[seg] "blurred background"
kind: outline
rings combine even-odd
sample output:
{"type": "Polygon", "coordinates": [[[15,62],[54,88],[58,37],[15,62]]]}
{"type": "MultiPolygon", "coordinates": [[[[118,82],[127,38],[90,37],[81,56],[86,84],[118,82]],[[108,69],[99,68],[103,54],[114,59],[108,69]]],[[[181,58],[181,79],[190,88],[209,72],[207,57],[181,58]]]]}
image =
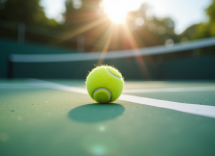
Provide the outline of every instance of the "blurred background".
{"type": "Polygon", "coordinates": [[[106,64],[114,66],[119,69],[127,80],[159,80],[174,79],[208,80],[215,79],[215,41],[213,37],[215,36],[215,0],[119,0],[0,0],[0,78],[48,78],[85,79],[87,74],[95,65],[106,64]],[[47,58],[53,56],[73,58],[65,61],[59,60],[51,61],[47,58]],[[162,53],[154,52],[152,48],[164,49],[162,53]],[[123,54],[123,57],[118,57],[114,58],[115,52],[123,54]],[[99,56],[92,59],[85,59],[95,54],[99,56]],[[106,59],[105,56],[112,53],[111,59],[106,59]],[[195,46],[188,48],[182,48],[192,44],[195,46]],[[147,54],[143,54],[145,49],[147,54]],[[125,53],[130,54],[125,57],[125,53]],[[14,56],[19,56],[17,60],[14,56]],[[44,61],[37,61],[42,60],[46,58],[44,61]]]}

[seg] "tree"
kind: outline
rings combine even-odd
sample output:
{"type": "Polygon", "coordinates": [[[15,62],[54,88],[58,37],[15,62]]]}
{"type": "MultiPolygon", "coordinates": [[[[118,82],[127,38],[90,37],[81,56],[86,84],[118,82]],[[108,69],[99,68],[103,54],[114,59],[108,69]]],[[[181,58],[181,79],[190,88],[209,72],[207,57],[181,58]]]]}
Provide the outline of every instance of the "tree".
{"type": "Polygon", "coordinates": [[[133,30],[133,34],[135,37],[138,43],[139,47],[146,47],[150,46],[163,45],[167,40],[171,40],[174,42],[178,42],[178,38],[174,31],[175,26],[173,20],[167,17],[168,18],[163,18],[161,19],[156,17],[152,15],[147,15],[147,11],[148,13],[150,9],[146,4],[142,4],[138,10],[134,11],[128,13],[128,19],[127,21],[130,26],[131,30],[133,30]]]}
{"type": "Polygon", "coordinates": [[[212,2],[210,6],[205,10],[207,15],[209,18],[210,19],[206,22],[204,22],[197,24],[193,25],[187,28],[180,36],[181,36],[181,38],[182,42],[184,38],[187,38],[187,40],[193,40],[206,38],[215,36],[215,0],[212,0],[212,2]]]}
{"type": "Polygon", "coordinates": [[[49,19],[46,17],[42,7],[40,5],[40,0],[0,0],[0,20],[1,20],[6,23],[7,27],[3,28],[4,27],[1,27],[0,32],[0,36],[6,38],[11,38],[16,40],[17,39],[19,35],[18,30],[25,30],[24,33],[25,42],[34,42],[46,44],[53,44],[52,41],[56,39],[54,38],[49,35],[44,35],[44,31],[46,34],[48,29],[58,29],[59,25],[55,20],[51,19],[49,19]],[[26,25],[24,25],[20,23],[24,23],[26,25]],[[13,27],[13,29],[9,28],[13,27]]]}
{"type": "MultiPolygon", "coordinates": [[[[77,36],[79,36],[84,37],[85,43],[85,49],[86,51],[90,51],[96,47],[92,44],[95,44],[99,40],[97,35],[104,34],[104,31],[101,31],[105,26],[101,24],[96,25],[87,27],[101,18],[103,17],[99,16],[98,11],[100,8],[99,3],[100,5],[101,0],[66,0],[65,3],[66,10],[64,14],[65,22],[63,26],[63,30],[68,32],[66,33],[68,34],[72,34],[75,32],[79,32],[78,30],[82,29],[83,28],[78,34],[72,35],[72,38],[77,38],[77,36]]],[[[68,43],[70,47],[75,47],[78,45],[76,44],[68,43]]]]}
{"type": "Polygon", "coordinates": [[[212,4],[206,9],[206,12],[209,17],[209,24],[208,22],[209,29],[209,33],[211,36],[215,36],[215,0],[212,0],[212,4]]]}
{"type": "Polygon", "coordinates": [[[198,29],[199,25],[200,24],[196,24],[192,25],[185,30],[185,31],[180,34],[180,42],[186,42],[193,39],[194,36],[198,29]]]}
{"type": "Polygon", "coordinates": [[[66,28],[70,30],[75,28],[80,27],[90,22],[99,18],[98,13],[97,15],[97,11],[99,8],[99,3],[102,1],[98,0],[66,0],[65,4],[66,10],[64,14],[65,20],[65,24],[66,28]]]}
{"type": "Polygon", "coordinates": [[[16,22],[24,22],[22,23],[38,26],[56,26],[57,24],[57,22],[55,20],[51,19],[49,19],[46,17],[42,7],[39,5],[40,0],[1,0],[0,15],[0,19],[5,20],[16,22]]]}

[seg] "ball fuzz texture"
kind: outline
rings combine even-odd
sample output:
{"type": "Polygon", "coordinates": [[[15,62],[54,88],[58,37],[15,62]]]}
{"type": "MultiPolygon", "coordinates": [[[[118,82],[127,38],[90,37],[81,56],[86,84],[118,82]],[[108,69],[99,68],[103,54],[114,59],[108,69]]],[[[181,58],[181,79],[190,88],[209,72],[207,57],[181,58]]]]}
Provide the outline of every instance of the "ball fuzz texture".
{"type": "Polygon", "coordinates": [[[93,99],[99,103],[109,103],[114,101],[118,99],[118,98],[121,94],[123,89],[124,82],[123,78],[121,74],[117,69],[110,66],[98,66],[91,71],[87,77],[86,82],[86,84],[87,90],[92,99],[93,99]]]}

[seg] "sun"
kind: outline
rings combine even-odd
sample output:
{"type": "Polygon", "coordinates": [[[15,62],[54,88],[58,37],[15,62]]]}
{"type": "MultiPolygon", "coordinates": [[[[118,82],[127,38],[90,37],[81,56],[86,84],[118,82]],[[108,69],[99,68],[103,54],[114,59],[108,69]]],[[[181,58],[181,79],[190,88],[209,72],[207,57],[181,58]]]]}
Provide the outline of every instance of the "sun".
{"type": "Polygon", "coordinates": [[[115,23],[123,23],[125,21],[126,17],[126,13],[121,13],[113,12],[109,12],[111,13],[107,13],[110,19],[115,23]]]}
{"type": "Polygon", "coordinates": [[[138,8],[139,4],[135,3],[135,1],[129,0],[103,0],[103,3],[102,4],[104,8],[104,11],[114,23],[123,23],[125,21],[127,13],[132,10],[134,10],[138,8]]]}

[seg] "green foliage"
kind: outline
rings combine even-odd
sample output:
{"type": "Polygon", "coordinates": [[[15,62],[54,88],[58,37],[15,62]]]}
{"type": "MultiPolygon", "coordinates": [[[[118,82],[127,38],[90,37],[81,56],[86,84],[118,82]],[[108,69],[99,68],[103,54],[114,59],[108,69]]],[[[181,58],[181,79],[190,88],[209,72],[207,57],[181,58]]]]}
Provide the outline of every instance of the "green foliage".
{"type": "Polygon", "coordinates": [[[84,25],[98,18],[99,18],[96,12],[99,8],[99,2],[100,4],[101,0],[80,0],[81,4],[80,6],[77,6],[77,0],[76,2],[73,0],[66,0],[65,5],[66,10],[64,14],[65,20],[64,28],[71,30],[84,25]]]}
{"type": "MultiPolygon", "coordinates": [[[[25,42],[34,42],[38,43],[49,44],[53,42],[53,38],[42,34],[46,33],[50,29],[57,29],[59,28],[59,24],[53,19],[49,19],[46,17],[42,7],[40,5],[40,0],[0,0],[0,20],[2,20],[4,24],[5,23],[6,23],[6,27],[1,27],[0,32],[0,37],[6,38],[13,39],[17,40],[19,23],[23,23],[26,25],[25,34],[24,33],[25,38],[25,42]]],[[[48,32],[50,35],[51,33],[48,32]]]]}
{"type": "MultiPolygon", "coordinates": [[[[85,51],[101,51],[103,49],[108,37],[111,33],[110,28],[114,28],[114,32],[108,50],[114,50],[135,48],[131,40],[134,39],[138,48],[151,46],[162,45],[169,39],[174,41],[175,43],[180,41],[182,42],[190,40],[205,38],[215,36],[215,0],[212,0],[212,4],[205,10],[209,18],[208,22],[194,25],[187,28],[181,35],[177,35],[174,31],[175,27],[174,22],[171,18],[158,18],[154,16],[150,16],[147,14],[150,9],[146,4],[141,5],[139,9],[128,13],[126,22],[129,28],[130,34],[126,34],[125,28],[119,24],[114,25],[108,18],[104,23],[100,23],[94,27],[87,28],[87,26],[96,21],[108,16],[105,14],[99,14],[99,10],[103,10],[99,6],[101,0],[66,0],[65,3],[66,10],[63,14],[66,22],[60,25],[55,20],[46,18],[43,8],[40,5],[40,0],[0,0],[0,20],[12,21],[18,23],[22,22],[28,25],[30,25],[48,29],[55,29],[66,34],[71,34],[83,28],[79,34],[75,34],[70,38],[74,38],[73,42],[66,39],[61,42],[56,44],[68,47],[77,48],[76,40],[78,35],[84,36],[86,40],[91,40],[89,45],[85,45],[85,51]],[[137,24],[139,19],[140,24],[137,24]],[[99,42],[99,45],[96,43],[99,42]]],[[[26,40],[33,41],[40,41],[46,44],[49,43],[55,44],[54,40],[61,40],[59,39],[54,39],[50,37],[41,36],[26,32],[26,40]]],[[[11,30],[6,33],[2,28],[0,32],[0,37],[5,35],[10,38],[17,38],[17,30],[11,30]]],[[[56,35],[60,38],[62,35],[56,35]]]]}
{"type": "Polygon", "coordinates": [[[193,25],[189,27],[183,32],[180,34],[180,41],[182,42],[186,42],[192,39],[194,36],[197,30],[198,30],[199,24],[194,24],[196,25],[193,25]]]}
{"type": "Polygon", "coordinates": [[[174,42],[178,42],[178,38],[174,31],[175,25],[174,26],[174,21],[170,18],[166,17],[161,19],[151,15],[151,17],[147,16],[147,12],[151,9],[145,4],[143,4],[138,10],[130,12],[128,15],[128,22],[131,27],[131,31],[133,28],[133,33],[137,41],[138,39],[139,41],[139,46],[142,47],[152,46],[161,45],[165,44],[165,41],[169,39],[173,40],[174,42]],[[139,26],[136,20],[139,18],[139,19],[143,19],[144,23],[145,24],[140,25],[139,26]]]}
{"type": "MultiPolygon", "coordinates": [[[[85,43],[87,43],[87,39],[91,42],[97,43],[96,42],[98,41],[97,35],[102,35],[105,33],[99,30],[102,29],[102,26],[96,25],[92,28],[93,27],[86,27],[89,25],[93,23],[102,18],[102,17],[97,14],[98,9],[100,9],[99,5],[101,1],[102,0],[66,0],[65,3],[65,7],[66,9],[64,13],[65,22],[62,26],[62,31],[66,32],[68,34],[73,34],[74,32],[78,32],[77,30],[84,28],[84,29],[74,36],[72,36],[72,38],[77,39],[78,36],[81,36],[85,38],[85,43]],[[78,2],[81,2],[81,5],[78,3],[78,6],[77,3],[78,2]],[[96,30],[96,33],[92,33],[95,32],[96,30]]],[[[96,47],[92,44],[86,44],[84,45],[85,51],[91,51],[91,50],[96,47]]],[[[73,44],[75,45],[70,44],[72,47],[77,48],[77,43],[73,44]]]]}
{"type": "Polygon", "coordinates": [[[194,25],[191,26],[184,31],[181,35],[180,35],[182,42],[184,38],[188,38],[186,39],[189,40],[201,39],[215,36],[215,0],[212,0],[212,2],[210,6],[206,9],[206,14],[208,15],[209,19],[206,23],[201,23],[194,25]]]}
{"type": "Polygon", "coordinates": [[[212,4],[206,9],[206,12],[209,17],[210,22],[215,22],[215,0],[212,0],[212,4]]]}
{"type": "Polygon", "coordinates": [[[47,26],[45,27],[52,26],[56,26],[57,24],[57,22],[55,20],[51,19],[49,19],[46,17],[42,7],[39,5],[40,0],[3,0],[5,1],[0,0],[2,1],[0,9],[0,19],[5,20],[16,22],[22,22],[26,24],[37,26],[47,26]]]}

